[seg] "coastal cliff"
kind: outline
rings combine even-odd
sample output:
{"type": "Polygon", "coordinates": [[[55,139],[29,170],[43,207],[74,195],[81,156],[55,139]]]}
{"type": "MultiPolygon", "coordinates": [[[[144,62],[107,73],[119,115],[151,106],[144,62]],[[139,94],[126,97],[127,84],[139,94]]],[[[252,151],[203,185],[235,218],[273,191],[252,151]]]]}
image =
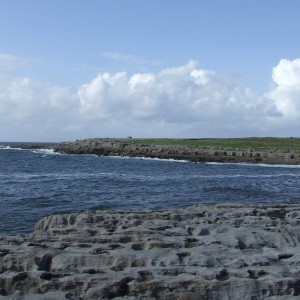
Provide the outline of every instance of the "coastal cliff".
{"type": "Polygon", "coordinates": [[[46,217],[36,224],[34,232],[28,237],[0,237],[0,299],[124,299],[239,300],[267,299],[272,300],[299,299],[300,295],[300,205],[266,206],[252,206],[226,205],[204,206],[200,205],[178,210],[148,211],[135,212],[131,211],[92,211],[46,217]]]}

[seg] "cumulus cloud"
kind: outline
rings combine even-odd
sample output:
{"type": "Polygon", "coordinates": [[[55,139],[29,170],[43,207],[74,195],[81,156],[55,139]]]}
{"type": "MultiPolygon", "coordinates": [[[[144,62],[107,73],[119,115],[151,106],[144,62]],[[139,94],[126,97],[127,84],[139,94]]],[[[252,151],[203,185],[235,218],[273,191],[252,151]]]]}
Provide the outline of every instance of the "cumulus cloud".
{"type": "Polygon", "coordinates": [[[286,88],[299,88],[300,84],[300,59],[296,59],[292,61],[286,59],[282,59],[277,66],[273,68],[273,72],[272,76],[273,80],[279,87],[286,88]]]}
{"type": "Polygon", "coordinates": [[[65,126],[67,122],[74,122],[72,113],[76,100],[72,95],[67,87],[54,86],[27,78],[15,78],[0,76],[0,113],[1,117],[0,122],[1,131],[0,132],[1,140],[23,139],[27,140],[32,139],[47,140],[47,134],[51,133],[51,139],[55,138],[55,133],[60,126],[65,126]]]}
{"type": "Polygon", "coordinates": [[[282,112],[282,117],[288,121],[291,121],[300,117],[300,59],[296,59],[292,61],[286,59],[282,59],[277,66],[273,68],[272,78],[274,82],[275,86],[266,96],[272,100],[278,111],[282,112]]]}
{"type": "Polygon", "coordinates": [[[3,83],[2,84],[2,90],[0,96],[1,104],[0,109],[4,112],[3,117],[23,121],[34,118],[34,117],[43,115],[47,116],[52,110],[56,110],[58,112],[63,112],[70,109],[70,94],[68,88],[48,85],[47,84],[35,81],[28,78],[16,78],[18,79],[9,80],[3,89],[3,83]]]}
{"type": "Polygon", "coordinates": [[[252,115],[258,118],[265,115],[256,96],[248,91],[241,92],[233,82],[219,76],[212,71],[197,69],[197,62],[191,61],[185,65],[177,68],[165,69],[156,74],[152,73],[138,73],[130,76],[126,73],[107,74],[101,74],[89,83],[82,86],[77,90],[81,106],[81,112],[90,118],[101,119],[111,119],[122,117],[128,120],[159,121],[165,124],[196,123],[220,123],[220,119],[225,121],[221,125],[226,127],[229,122],[225,120],[225,113],[230,114],[230,119],[241,122],[252,115]]]}
{"type": "Polygon", "coordinates": [[[300,113],[300,59],[293,60],[282,60],[274,67],[272,75],[273,87],[263,95],[259,95],[249,88],[241,90],[237,83],[210,70],[201,69],[196,61],[191,60],[186,65],[162,70],[156,73],[143,73],[129,74],[125,72],[113,73],[101,73],[89,82],[74,89],[67,87],[55,86],[25,78],[0,78],[0,108],[2,128],[4,123],[14,124],[8,131],[14,132],[13,136],[17,136],[19,132],[27,130],[28,137],[43,140],[82,138],[92,136],[125,136],[129,135],[151,137],[189,137],[286,135],[296,135],[300,128],[298,120],[300,113]]]}

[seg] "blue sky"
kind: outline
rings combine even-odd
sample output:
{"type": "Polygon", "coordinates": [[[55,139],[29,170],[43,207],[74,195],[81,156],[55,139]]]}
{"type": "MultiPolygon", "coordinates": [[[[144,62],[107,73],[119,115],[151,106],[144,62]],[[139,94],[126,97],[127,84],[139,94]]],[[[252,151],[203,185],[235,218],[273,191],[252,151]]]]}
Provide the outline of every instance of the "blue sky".
{"type": "Polygon", "coordinates": [[[0,140],[62,140],[95,136],[198,137],[265,136],[295,136],[299,132],[300,100],[300,40],[299,1],[259,0],[197,1],[161,0],[146,1],[136,0],[72,0],[26,0],[0,0],[0,106],[1,120],[0,140]],[[285,84],[290,80],[294,85],[285,84]]]}

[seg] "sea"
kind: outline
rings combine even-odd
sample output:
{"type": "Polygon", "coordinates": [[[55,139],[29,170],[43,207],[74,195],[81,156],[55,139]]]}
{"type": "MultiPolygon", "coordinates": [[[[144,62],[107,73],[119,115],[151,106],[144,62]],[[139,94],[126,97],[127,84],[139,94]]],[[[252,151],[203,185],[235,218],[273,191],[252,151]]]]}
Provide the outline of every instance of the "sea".
{"type": "Polygon", "coordinates": [[[0,235],[18,235],[25,236],[32,232],[37,221],[47,215],[77,212],[88,210],[152,210],[181,208],[196,204],[238,203],[249,204],[276,204],[299,203],[300,197],[300,166],[251,164],[239,163],[232,164],[226,163],[195,163],[184,161],[121,157],[104,157],[93,155],[78,155],[60,154],[53,151],[40,149],[32,150],[23,150],[0,142],[0,235]]]}

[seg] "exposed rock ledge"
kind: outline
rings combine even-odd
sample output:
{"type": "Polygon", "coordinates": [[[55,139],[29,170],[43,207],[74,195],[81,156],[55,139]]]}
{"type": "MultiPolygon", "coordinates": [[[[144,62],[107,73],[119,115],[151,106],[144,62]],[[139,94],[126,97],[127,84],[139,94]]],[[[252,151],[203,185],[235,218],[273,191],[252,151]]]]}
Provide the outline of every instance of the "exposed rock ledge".
{"type": "Polygon", "coordinates": [[[107,156],[116,156],[143,157],[184,160],[195,162],[239,162],[256,163],[279,164],[300,164],[300,151],[278,150],[264,150],[248,149],[244,150],[216,147],[191,147],[187,146],[138,144],[129,139],[125,140],[103,139],[96,138],[94,139],[88,139],[71,142],[65,142],[53,145],[52,147],[55,151],[73,154],[93,154],[107,156]]]}
{"type": "Polygon", "coordinates": [[[300,299],[300,205],[272,206],[242,206],[220,205],[218,206],[195,206],[180,210],[169,210],[149,212],[124,212],[90,211],[74,214],[49,216],[38,222],[33,233],[28,238],[14,237],[0,237],[0,299],[7,299],[207,299],[219,300],[300,299]]]}
{"type": "Polygon", "coordinates": [[[170,145],[148,144],[139,144],[130,139],[116,139],[95,138],[52,144],[40,144],[36,143],[26,144],[20,144],[17,146],[25,149],[50,148],[58,152],[72,154],[94,154],[104,156],[118,156],[141,157],[168,159],[185,160],[195,162],[224,162],[235,163],[239,162],[254,163],[279,164],[291,164],[293,165],[300,164],[300,150],[280,150],[276,149],[270,150],[244,149],[237,149],[218,147],[200,147],[182,146],[170,145]]]}

